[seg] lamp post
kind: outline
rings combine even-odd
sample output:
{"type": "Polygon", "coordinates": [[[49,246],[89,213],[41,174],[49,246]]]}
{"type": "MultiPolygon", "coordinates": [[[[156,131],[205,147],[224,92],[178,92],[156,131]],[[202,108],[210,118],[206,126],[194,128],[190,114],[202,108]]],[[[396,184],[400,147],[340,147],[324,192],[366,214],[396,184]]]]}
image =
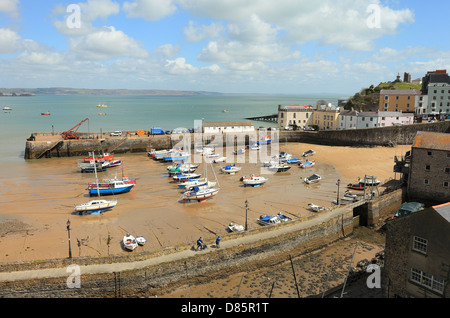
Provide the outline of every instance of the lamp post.
{"type": "Polygon", "coordinates": [[[72,256],[71,248],[70,237],[70,221],[68,218],[67,225],[68,236],[69,248],[69,257],[71,260],[72,256]]]}
{"type": "Polygon", "coordinates": [[[336,202],[338,206],[340,204],[339,197],[339,193],[340,179],[339,180],[338,178],[337,183],[336,185],[338,186],[337,193],[337,198],[336,202]]]}
{"type": "Polygon", "coordinates": [[[249,230],[248,229],[247,218],[248,205],[248,201],[246,199],[245,204],[246,210],[245,225],[245,231],[249,230]]]}

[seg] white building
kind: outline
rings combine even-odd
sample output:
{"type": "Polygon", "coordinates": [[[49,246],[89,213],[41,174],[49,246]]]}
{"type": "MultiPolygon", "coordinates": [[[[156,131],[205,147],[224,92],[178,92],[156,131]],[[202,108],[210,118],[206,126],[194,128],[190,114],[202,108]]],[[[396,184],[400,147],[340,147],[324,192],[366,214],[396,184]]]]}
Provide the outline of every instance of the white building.
{"type": "Polygon", "coordinates": [[[225,122],[203,122],[203,133],[209,133],[216,134],[232,132],[237,133],[255,132],[255,129],[251,121],[229,121],[225,122]]]}
{"type": "Polygon", "coordinates": [[[338,129],[361,129],[370,128],[385,127],[399,125],[404,125],[413,124],[414,120],[414,113],[406,113],[386,111],[370,112],[359,112],[352,110],[345,110],[340,113],[339,118],[338,129]]]}
{"type": "Polygon", "coordinates": [[[428,113],[428,95],[416,95],[415,102],[415,113],[416,115],[420,115],[428,113]]]}

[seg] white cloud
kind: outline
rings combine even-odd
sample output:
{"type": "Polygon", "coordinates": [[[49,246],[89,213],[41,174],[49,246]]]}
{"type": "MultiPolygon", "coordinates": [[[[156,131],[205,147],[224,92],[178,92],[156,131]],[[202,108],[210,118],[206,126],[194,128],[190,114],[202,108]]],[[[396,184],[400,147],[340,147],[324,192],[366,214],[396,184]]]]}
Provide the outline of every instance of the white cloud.
{"type": "Polygon", "coordinates": [[[23,41],[21,37],[14,31],[9,29],[10,28],[1,28],[0,31],[0,54],[4,54],[15,53],[20,50],[23,49],[23,41]]]}
{"type": "Polygon", "coordinates": [[[188,27],[184,28],[184,33],[187,41],[192,42],[197,42],[201,41],[205,39],[212,39],[216,38],[220,36],[224,29],[222,25],[218,23],[213,23],[209,25],[203,25],[199,26],[193,21],[189,21],[188,27]]]}
{"type": "Polygon", "coordinates": [[[185,58],[180,57],[173,60],[167,60],[165,66],[171,74],[175,74],[179,75],[186,74],[190,74],[193,72],[197,72],[198,69],[190,64],[187,64],[185,58]]]}
{"type": "Polygon", "coordinates": [[[158,47],[153,50],[153,54],[155,55],[159,55],[163,56],[167,58],[173,58],[177,55],[178,55],[180,50],[180,46],[178,45],[166,44],[158,47]]]}
{"type": "Polygon", "coordinates": [[[125,12],[127,12],[129,17],[134,18],[143,18],[152,21],[156,21],[171,15],[176,12],[177,8],[173,0],[136,0],[133,2],[125,2],[122,7],[125,12]]]}
{"type": "Polygon", "coordinates": [[[13,18],[17,18],[19,15],[19,10],[18,8],[19,0],[1,0],[0,3],[0,12],[2,12],[8,15],[13,18]]]}
{"type": "Polygon", "coordinates": [[[72,38],[69,42],[71,50],[80,54],[84,59],[101,60],[107,60],[120,57],[128,57],[143,58],[148,57],[148,52],[141,48],[139,43],[125,34],[125,33],[112,27],[106,27],[98,29],[94,32],[82,37],[72,38]]]}

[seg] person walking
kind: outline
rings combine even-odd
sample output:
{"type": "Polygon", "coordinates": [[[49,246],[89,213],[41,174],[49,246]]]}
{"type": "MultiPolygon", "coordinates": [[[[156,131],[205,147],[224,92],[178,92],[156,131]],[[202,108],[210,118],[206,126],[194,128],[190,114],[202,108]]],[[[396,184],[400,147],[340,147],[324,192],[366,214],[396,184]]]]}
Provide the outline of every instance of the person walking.
{"type": "Polygon", "coordinates": [[[222,240],[220,236],[219,235],[216,239],[216,247],[219,248],[220,246],[220,241],[222,240]]]}
{"type": "Polygon", "coordinates": [[[198,251],[200,248],[200,250],[204,249],[204,243],[202,239],[202,237],[200,237],[197,241],[197,246],[196,250],[198,251]]]}

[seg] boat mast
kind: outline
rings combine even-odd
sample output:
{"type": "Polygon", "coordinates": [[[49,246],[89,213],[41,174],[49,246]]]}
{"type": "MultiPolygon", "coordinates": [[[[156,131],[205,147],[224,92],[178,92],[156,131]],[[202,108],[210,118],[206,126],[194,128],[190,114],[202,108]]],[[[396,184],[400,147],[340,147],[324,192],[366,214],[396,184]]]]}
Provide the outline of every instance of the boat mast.
{"type": "Polygon", "coordinates": [[[99,185],[98,180],[97,171],[96,166],[97,164],[95,160],[95,152],[92,152],[92,156],[94,163],[94,169],[96,181],[97,189],[98,198],[100,199],[99,185]]]}

